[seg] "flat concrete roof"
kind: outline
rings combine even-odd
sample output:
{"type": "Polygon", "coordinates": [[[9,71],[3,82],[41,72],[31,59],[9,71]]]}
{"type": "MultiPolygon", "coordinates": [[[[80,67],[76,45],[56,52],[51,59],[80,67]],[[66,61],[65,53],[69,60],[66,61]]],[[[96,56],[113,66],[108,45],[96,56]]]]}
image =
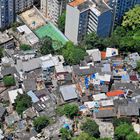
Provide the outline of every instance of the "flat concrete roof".
{"type": "Polygon", "coordinates": [[[19,15],[24,22],[30,27],[30,29],[34,30],[46,24],[45,20],[41,17],[35,8],[33,8],[24,12],[19,15]]]}
{"type": "Polygon", "coordinates": [[[0,32],[0,44],[2,44],[11,40],[12,38],[13,40],[13,36],[9,36],[6,32],[0,32]]]}

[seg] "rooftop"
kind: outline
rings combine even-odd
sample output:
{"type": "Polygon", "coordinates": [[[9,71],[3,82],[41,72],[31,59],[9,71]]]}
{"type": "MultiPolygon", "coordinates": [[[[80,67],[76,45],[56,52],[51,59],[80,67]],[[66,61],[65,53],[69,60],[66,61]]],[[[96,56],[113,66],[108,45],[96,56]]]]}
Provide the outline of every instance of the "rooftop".
{"type": "Polygon", "coordinates": [[[75,0],[69,3],[69,5],[73,7],[75,7],[79,5],[85,1],[86,0],[75,0]]]}
{"type": "Polygon", "coordinates": [[[112,96],[117,96],[125,94],[124,93],[124,91],[122,90],[116,90],[108,92],[107,91],[107,96],[111,97],[112,96]]]}
{"type": "Polygon", "coordinates": [[[38,11],[34,8],[31,9],[26,11],[20,14],[21,19],[30,27],[30,29],[34,30],[46,24],[45,20],[39,15],[38,11]]]}
{"type": "Polygon", "coordinates": [[[80,0],[76,0],[76,1],[71,2],[69,5],[73,7],[76,7],[76,5],[79,10],[80,11],[84,11],[88,9],[92,10],[93,11],[98,15],[100,15],[100,14],[109,10],[110,10],[110,7],[102,0],[82,0],[84,1],[80,0]]]}
{"type": "Polygon", "coordinates": [[[6,32],[0,32],[0,44],[2,44],[11,40],[12,38],[13,40],[13,37],[8,35],[6,32]]]}
{"type": "Polygon", "coordinates": [[[73,100],[71,99],[76,99],[78,97],[76,91],[76,86],[74,85],[63,85],[65,86],[60,86],[60,91],[63,97],[64,101],[73,100]]]}

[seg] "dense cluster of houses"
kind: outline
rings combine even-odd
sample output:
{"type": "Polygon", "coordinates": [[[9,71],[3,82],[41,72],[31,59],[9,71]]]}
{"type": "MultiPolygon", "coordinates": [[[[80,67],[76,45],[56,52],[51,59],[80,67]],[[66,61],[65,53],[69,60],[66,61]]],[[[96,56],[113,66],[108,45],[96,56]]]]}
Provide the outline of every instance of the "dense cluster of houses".
{"type": "Polygon", "coordinates": [[[140,83],[139,85],[140,78],[138,74],[135,70],[138,60],[140,60],[140,57],[138,53],[133,53],[126,56],[119,54],[118,50],[113,48],[107,48],[106,51],[102,52],[97,49],[87,50],[88,56],[86,56],[84,60],[78,65],[68,66],[70,65],[64,65],[64,60],[63,56],[59,55],[54,56],[50,54],[43,56],[38,56],[36,50],[24,51],[16,51],[9,49],[5,49],[5,57],[2,58],[0,71],[0,75],[1,79],[5,76],[10,75],[14,76],[16,81],[16,85],[7,89],[3,85],[1,81],[1,91],[0,98],[2,102],[0,105],[0,119],[4,121],[4,134],[0,132],[0,137],[5,137],[2,135],[6,135],[8,137],[13,137],[9,134],[14,133],[15,137],[23,139],[28,139],[32,137],[37,135],[33,128],[27,135],[26,130],[26,126],[32,126],[32,121],[35,117],[43,115],[50,117],[56,117],[56,111],[55,113],[56,106],[71,102],[76,102],[79,106],[79,111],[83,116],[90,115],[98,119],[109,119],[115,117],[138,117],[140,114],[139,109],[140,111],[140,83]],[[16,98],[18,94],[27,94],[31,97],[32,101],[32,107],[28,108],[23,114],[22,119],[13,108],[14,103],[16,98]],[[9,101],[8,107],[7,105],[6,108],[4,102],[9,101]]]}

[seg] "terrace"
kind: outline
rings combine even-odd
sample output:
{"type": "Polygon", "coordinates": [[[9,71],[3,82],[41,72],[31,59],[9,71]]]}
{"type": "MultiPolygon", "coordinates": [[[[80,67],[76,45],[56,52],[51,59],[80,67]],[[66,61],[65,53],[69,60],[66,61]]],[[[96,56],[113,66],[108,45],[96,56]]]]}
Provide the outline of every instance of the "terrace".
{"type": "Polygon", "coordinates": [[[45,20],[44,20],[37,10],[34,8],[31,9],[26,11],[20,14],[20,18],[28,25],[31,30],[34,30],[46,24],[45,20]]]}

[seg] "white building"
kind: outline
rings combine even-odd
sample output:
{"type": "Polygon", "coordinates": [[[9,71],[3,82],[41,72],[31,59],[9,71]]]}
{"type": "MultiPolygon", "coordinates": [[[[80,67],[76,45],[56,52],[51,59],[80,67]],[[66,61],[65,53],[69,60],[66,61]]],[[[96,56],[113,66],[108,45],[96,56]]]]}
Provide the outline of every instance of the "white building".
{"type": "Polygon", "coordinates": [[[45,17],[51,21],[56,24],[60,13],[60,4],[59,0],[41,0],[41,11],[44,17],[45,17]]]}
{"type": "Polygon", "coordinates": [[[76,44],[83,39],[86,34],[93,32],[97,33],[98,35],[102,37],[106,37],[109,36],[112,28],[112,21],[113,15],[111,9],[104,1],[105,0],[75,0],[69,3],[68,4],[66,10],[66,16],[65,33],[66,37],[70,40],[76,44]]]}

